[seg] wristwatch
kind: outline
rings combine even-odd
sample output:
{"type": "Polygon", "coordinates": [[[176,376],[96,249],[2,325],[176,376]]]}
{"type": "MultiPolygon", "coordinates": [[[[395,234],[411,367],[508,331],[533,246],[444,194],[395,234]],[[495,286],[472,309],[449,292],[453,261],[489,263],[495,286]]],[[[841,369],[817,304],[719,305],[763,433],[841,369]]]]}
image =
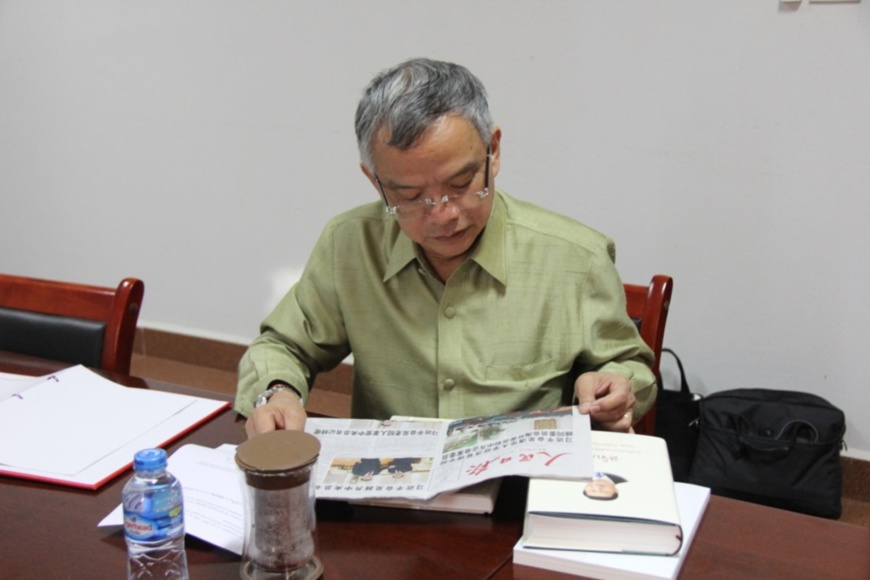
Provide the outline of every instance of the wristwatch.
{"type": "Polygon", "coordinates": [[[258,396],[253,407],[257,408],[267,404],[271,397],[278,392],[286,390],[295,394],[302,403],[303,398],[300,392],[292,386],[284,384],[277,384],[270,387],[258,396]]]}

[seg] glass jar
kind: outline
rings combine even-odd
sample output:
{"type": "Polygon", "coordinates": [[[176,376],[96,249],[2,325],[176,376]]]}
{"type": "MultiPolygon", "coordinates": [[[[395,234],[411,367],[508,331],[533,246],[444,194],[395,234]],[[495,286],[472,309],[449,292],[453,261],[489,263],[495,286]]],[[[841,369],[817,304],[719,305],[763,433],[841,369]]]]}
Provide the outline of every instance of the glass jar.
{"type": "Polygon", "coordinates": [[[322,576],[323,567],[317,555],[315,528],[315,495],[311,480],[320,449],[320,442],[312,435],[298,431],[280,430],[257,435],[237,447],[235,458],[243,481],[244,523],[244,544],[240,577],[247,580],[308,580],[322,576]]]}

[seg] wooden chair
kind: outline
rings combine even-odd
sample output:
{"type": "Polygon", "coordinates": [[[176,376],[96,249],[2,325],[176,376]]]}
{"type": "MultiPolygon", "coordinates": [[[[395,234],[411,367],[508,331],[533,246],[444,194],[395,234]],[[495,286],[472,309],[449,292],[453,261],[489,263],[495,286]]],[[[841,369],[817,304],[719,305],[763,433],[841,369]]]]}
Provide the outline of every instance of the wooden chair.
{"type": "MultiPolygon", "coordinates": [[[[665,328],[672,293],[673,281],[671,277],[663,275],[654,275],[648,286],[625,284],[628,314],[637,326],[641,337],[654,352],[654,361],[652,369],[660,389],[662,384],[659,368],[665,328]]],[[[655,431],[655,404],[647,414],[634,426],[635,432],[642,434],[653,435],[655,431]]]]}
{"type": "Polygon", "coordinates": [[[101,287],[0,274],[0,350],[4,350],[128,374],[129,372],[136,326],[144,292],[143,281],[133,278],[126,278],[115,288],[101,287]]]}

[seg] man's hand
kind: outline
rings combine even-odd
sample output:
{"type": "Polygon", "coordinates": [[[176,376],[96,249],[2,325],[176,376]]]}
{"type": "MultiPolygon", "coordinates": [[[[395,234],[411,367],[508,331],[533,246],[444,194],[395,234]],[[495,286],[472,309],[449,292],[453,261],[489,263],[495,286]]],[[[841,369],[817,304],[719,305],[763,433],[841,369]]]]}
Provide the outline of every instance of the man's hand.
{"type": "Polygon", "coordinates": [[[307,416],[301,401],[297,395],[291,391],[283,390],[272,395],[267,404],[254,409],[245,424],[246,433],[249,438],[257,434],[263,433],[280,429],[293,430],[303,430],[307,416]]]}
{"type": "Polygon", "coordinates": [[[631,389],[630,381],[626,377],[615,374],[595,372],[587,372],[578,377],[575,383],[575,395],[579,402],[580,413],[589,414],[594,425],[600,429],[612,431],[630,432],[633,422],[632,409],[635,403],[636,399],[631,389]]]}

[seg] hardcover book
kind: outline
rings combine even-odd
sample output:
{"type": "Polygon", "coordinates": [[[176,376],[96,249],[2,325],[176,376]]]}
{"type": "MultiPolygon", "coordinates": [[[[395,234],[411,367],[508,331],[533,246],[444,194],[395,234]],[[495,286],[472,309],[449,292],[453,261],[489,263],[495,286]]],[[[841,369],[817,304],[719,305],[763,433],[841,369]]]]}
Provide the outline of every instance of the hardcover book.
{"type": "Polygon", "coordinates": [[[517,564],[594,578],[609,579],[631,579],[635,580],[670,579],[677,578],[688,553],[694,536],[710,498],[710,490],[704,487],[677,482],[675,488],[684,537],[680,551],[675,556],[659,556],[562,550],[539,549],[526,547],[522,538],[516,545],[513,552],[513,562],[517,564]]]}
{"type": "Polygon", "coordinates": [[[483,481],[460,489],[439,494],[430,499],[422,500],[406,500],[395,498],[351,500],[357,504],[412,509],[479,514],[488,514],[493,512],[502,480],[497,478],[483,481]]]}
{"type": "Polygon", "coordinates": [[[683,533],[666,445],[663,439],[649,436],[592,431],[592,448],[595,473],[592,478],[572,481],[534,478],[529,483],[524,544],[525,548],[537,548],[671,556],[679,552],[683,539],[683,533]]]}

